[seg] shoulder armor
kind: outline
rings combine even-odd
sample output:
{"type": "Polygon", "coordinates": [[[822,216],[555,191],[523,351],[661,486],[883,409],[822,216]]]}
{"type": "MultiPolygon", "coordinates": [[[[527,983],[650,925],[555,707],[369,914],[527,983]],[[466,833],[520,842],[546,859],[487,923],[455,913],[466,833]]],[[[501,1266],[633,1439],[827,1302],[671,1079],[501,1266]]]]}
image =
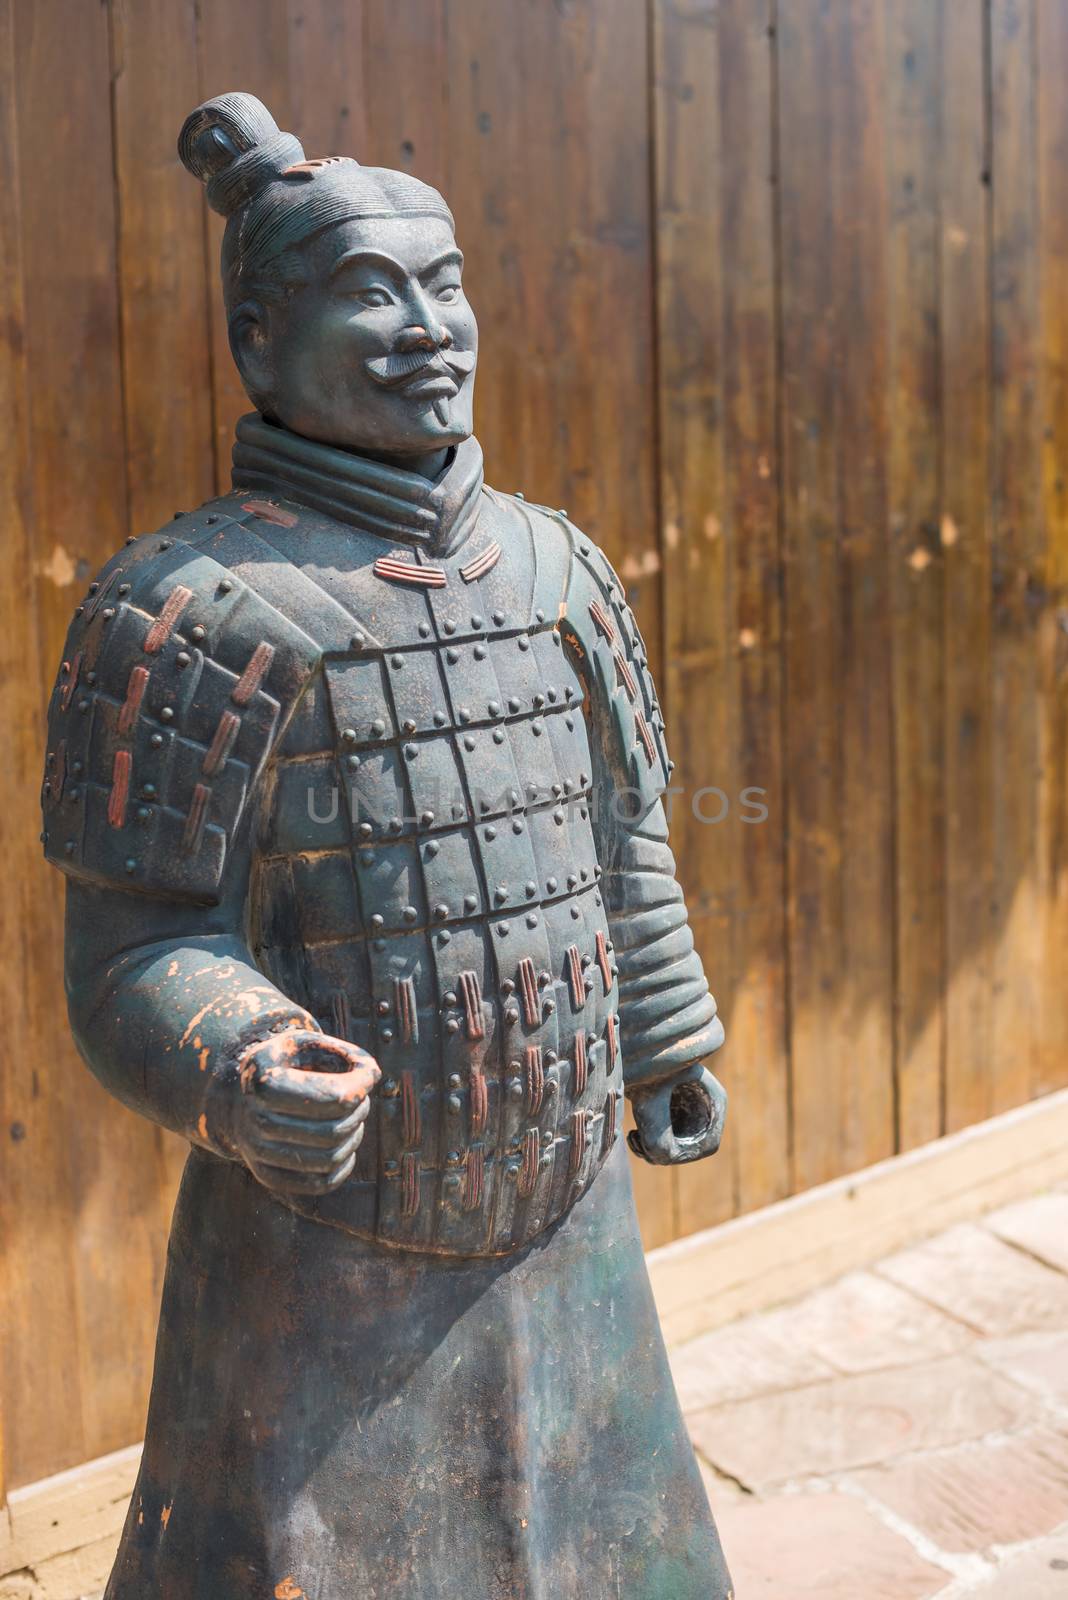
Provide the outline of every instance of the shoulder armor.
{"type": "Polygon", "coordinates": [[[668,787],[672,764],[668,758],[664,736],[664,721],[648,665],[647,651],[622,583],[602,551],[560,514],[548,512],[566,528],[572,558],[559,621],[565,642],[581,660],[583,674],[590,683],[595,715],[607,720],[606,752],[614,783],[635,795],[638,815],[643,815],[668,787]]]}
{"type": "Polygon", "coordinates": [[[527,502],[522,494],[512,495],[493,489],[489,493],[507,517],[516,534],[516,550],[523,549],[524,576],[529,573],[529,611],[533,614],[540,610],[555,617],[566,582],[571,556],[569,543],[559,515],[543,507],[527,502]]]}
{"type": "Polygon", "coordinates": [[[219,528],[232,521],[233,502],[215,502],[153,534],[132,541],[104,567],[75,613],[49,709],[47,758],[42,797],[45,856],[70,875],[166,896],[210,901],[217,898],[231,842],[263,766],[318,663],[321,651],[311,638],[200,544],[215,541],[219,528]]]}

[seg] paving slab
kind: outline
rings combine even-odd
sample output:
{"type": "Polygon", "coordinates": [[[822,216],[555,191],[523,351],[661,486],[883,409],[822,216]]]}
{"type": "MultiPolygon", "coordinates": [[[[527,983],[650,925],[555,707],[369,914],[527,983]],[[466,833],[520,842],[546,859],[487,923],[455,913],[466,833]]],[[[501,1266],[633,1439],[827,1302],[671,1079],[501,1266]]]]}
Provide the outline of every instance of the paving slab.
{"type": "Polygon", "coordinates": [[[794,1310],[750,1316],[705,1335],[670,1352],[670,1357],[675,1383],[684,1412],[781,1389],[787,1389],[833,1375],[833,1368],[828,1362],[806,1348],[793,1332],[794,1310]]]}
{"type": "Polygon", "coordinates": [[[765,1395],[696,1412],[688,1418],[690,1431],[701,1453],[718,1469],[753,1490],[891,1461],[905,1452],[949,1446],[990,1433],[1015,1429],[1029,1422],[1034,1400],[1015,1384],[961,1355],[904,1368],[821,1381],[796,1390],[765,1395]]]}
{"type": "Polygon", "coordinates": [[[1068,1415],[1068,1329],[1060,1332],[1042,1332],[1017,1335],[1007,1339],[978,1341],[973,1352],[985,1363],[1030,1390],[1048,1405],[1068,1415]]]}
{"type": "Polygon", "coordinates": [[[1068,1504],[1068,1434],[1040,1427],[1002,1438],[911,1456],[857,1473],[851,1479],[946,1553],[986,1552],[995,1546],[1020,1544],[1055,1531],[1063,1521],[1068,1504]]]}
{"type": "Polygon", "coordinates": [[[841,1372],[858,1373],[949,1355],[972,1344],[977,1337],[972,1329],[892,1282],[869,1271],[854,1271],[826,1288],[811,1293],[781,1316],[787,1325],[789,1339],[841,1372]]]}
{"type": "Polygon", "coordinates": [[[949,1572],[923,1559],[904,1538],[884,1525],[856,1497],[838,1493],[784,1495],[729,1507],[720,1516],[720,1532],[738,1600],[909,1600],[926,1600],[943,1592],[951,1580],[949,1572]]]}
{"type": "Polygon", "coordinates": [[[1057,1533],[1024,1552],[1008,1558],[987,1578],[960,1592],[967,1595],[967,1600],[1068,1600],[1068,1522],[1057,1533]]]}
{"type": "Polygon", "coordinates": [[[997,1337],[1021,1332],[1068,1328],[1068,1278],[1015,1248],[976,1224],[960,1224],[931,1239],[889,1257],[878,1265],[877,1272],[984,1334],[997,1337]]]}
{"type": "Polygon", "coordinates": [[[1060,1192],[1038,1196],[1003,1208],[984,1218],[984,1225],[1002,1239],[1032,1254],[1062,1273],[1068,1274],[1068,1193],[1060,1192]]]}

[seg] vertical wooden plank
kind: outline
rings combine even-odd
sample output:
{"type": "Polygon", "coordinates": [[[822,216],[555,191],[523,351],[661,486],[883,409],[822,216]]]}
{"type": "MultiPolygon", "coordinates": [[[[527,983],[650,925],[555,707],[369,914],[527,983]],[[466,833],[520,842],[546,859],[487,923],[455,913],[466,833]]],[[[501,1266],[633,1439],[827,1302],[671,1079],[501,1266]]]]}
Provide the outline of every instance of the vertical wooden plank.
{"type": "Polygon", "coordinates": [[[123,375],[126,421],[126,458],[130,531],[145,531],[168,519],[177,507],[199,504],[213,492],[208,299],[209,287],[201,244],[201,210],[197,187],[177,160],[176,133],[197,101],[196,0],[147,0],[134,6],[111,0],[112,59],[123,375]]]}
{"type": "Polygon", "coordinates": [[[990,470],[990,381],[989,174],[987,170],[986,0],[971,0],[968,4],[943,7],[940,278],[941,486],[940,538],[943,564],[945,671],[945,1045],[944,1128],[951,1132],[989,1116],[992,1105],[993,893],[993,769],[995,733],[992,698],[990,470]]]}
{"type": "MultiPolygon", "coordinates": [[[[0,846],[9,869],[0,906],[0,932],[6,957],[0,969],[0,994],[6,1015],[21,1019],[18,1050],[8,1052],[0,1069],[0,1233],[5,1241],[0,1263],[3,1339],[0,1366],[0,1413],[4,1463],[0,1496],[50,1460],[51,1430],[60,1434],[72,1460],[81,1447],[81,1374],[74,1337],[75,1305],[70,1252],[70,1198],[65,1179],[65,1129],[53,1080],[42,1083],[41,1067],[57,1044],[58,1029],[50,1023],[55,1011],[57,904],[29,847],[39,831],[38,793],[43,692],[35,567],[43,552],[34,548],[27,321],[24,290],[23,209],[17,105],[16,3],[4,0],[0,7],[0,183],[5,199],[5,225],[0,231],[0,405],[7,423],[4,451],[0,452],[0,516],[5,533],[6,581],[0,587],[0,680],[5,686],[5,750],[3,802],[0,806],[0,846]]],[[[70,1070],[66,1059],[54,1071],[70,1070]]]]}
{"type": "Polygon", "coordinates": [[[892,931],[888,622],[886,610],[885,531],[886,232],[879,9],[869,0],[844,8],[781,0],[779,15],[780,77],[784,510],[786,565],[786,762],[795,1178],[799,1188],[884,1156],[893,1148],[892,931]]]}
{"type": "Polygon", "coordinates": [[[659,404],[667,712],[677,764],[672,833],[702,955],[726,1020],[729,1044],[718,1065],[731,1092],[731,1126],[719,1159],[679,1173],[679,1230],[687,1232],[786,1193],[789,1182],[785,997],[777,524],[771,8],[735,3],[695,11],[661,0],[654,12],[659,404]],[[750,786],[761,790],[768,821],[756,825],[740,796],[750,786]]]}
{"type": "Polygon", "coordinates": [[[896,1146],[905,1149],[937,1137],[942,1130],[944,931],[943,663],[943,574],[940,529],[939,243],[942,28],[946,8],[920,0],[885,0],[886,175],[888,192],[887,309],[889,587],[892,636],[895,967],[896,1146]]]}
{"type": "Polygon", "coordinates": [[[1041,348],[1043,355],[1041,462],[1045,539],[1040,581],[1044,601],[1039,618],[1039,680],[1041,709],[1036,876],[1043,903],[1041,966],[1042,1013],[1030,1084],[1030,1094],[1043,1094],[1068,1083],[1068,984],[1065,980],[1065,953],[1068,949],[1068,465],[1068,108],[1061,81],[1063,64],[1068,58],[1068,3],[1064,0],[1044,0],[1037,10],[1038,207],[1041,225],[1040,284],[1041,348]]]}
{"type": "Polygon", "coordinates": [[[1038,617],[1045,597],[1041,586],[1045,535],[1041,487],[1039,239],[1037,168],[1037,119],[1038,43],[1034,0],[991,0],[990,27],[992,106],[993,473],[993,699],[997,744],[993,775],[994,902],[999,934],[994,960],[992,1112],[1024,1102],[1035,1077],[1043,965],[1043,891],[1034,873],[1041,771],[1041,712],[1038,695],[1038,617]]]}
{"type": "MultiPolygon", "coordinates": [[[[34,665],[37,699],[33,745],[41,752],[46,678],[49,689],[73,606],[92,572],[122,540],[126,525],[121,376],[119,369],[107,12],[66,3],[44,8],[18,2],[14,9],[14,73],[30,432],[28,503],[33,505],[34,584],[29,587],[39,612],[41,659],[34,665]]],[[[34,957],[25,978],[36,1038],[6,1062],[15,1119],[24,1130],[10,1172],[17,1282],[15,1318],[21,1334],[12,1373],[11,1479],[20,1483],[126,1441],[142,1413],[145,1375],[136,1350],[120,1360],[124,1316],[138,1316],[138,1298],[150,1292],[155,1253],[137,1206],[146,1152],[155,1172],[155,1142],[91,1080],[73,1050],[61,1000],[62,886],[40,859],[22,857],[35,897],[23,932],[34,957]],[[116,1410],[100,1407],[110,1383],[116,1410]]]]}
{"type": "Polygon", "coordinates": [[[407,170],[440,189],[453,207],[449,181],[448,103],[450,88],[446,31],[446,0],[365,0],[367,160],[371,164],[407,170]]]}
{"type": "Polygon", "coordinates": [[[375,164],[368,152],[368,127],[367,80],[365,71],[366,27],[364,0],[291,0],[288,33],[288,58],[290,129],[301,139],[309,158],[338,154],[352,156],[367,164],[375,164]]]}

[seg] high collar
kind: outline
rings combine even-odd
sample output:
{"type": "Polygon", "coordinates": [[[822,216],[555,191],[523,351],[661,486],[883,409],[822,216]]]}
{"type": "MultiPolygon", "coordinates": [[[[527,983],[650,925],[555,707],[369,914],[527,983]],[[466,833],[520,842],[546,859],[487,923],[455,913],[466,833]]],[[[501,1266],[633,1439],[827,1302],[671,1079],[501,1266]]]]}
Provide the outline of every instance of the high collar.
{"type": "Polygon", "coordinates": [[[423,545],[439,554],[447,554],[463,545],[477,518],[483,483],[483,459],[480,445],[472,437],[451,452],[448,463],[436,480],[307,439],[252,413],[238,421],[233,452],[233,487],[252,487],[277,493],[387,540],[423,545]]]}

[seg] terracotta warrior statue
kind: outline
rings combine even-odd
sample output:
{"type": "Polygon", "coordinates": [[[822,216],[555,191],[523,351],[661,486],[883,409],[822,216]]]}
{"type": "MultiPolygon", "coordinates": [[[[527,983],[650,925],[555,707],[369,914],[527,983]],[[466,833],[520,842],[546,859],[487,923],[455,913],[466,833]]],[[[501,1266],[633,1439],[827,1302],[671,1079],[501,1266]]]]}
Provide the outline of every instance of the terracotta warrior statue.
{"type": "Polygon", "coordinates": [[[719,1145],[725,1096],[702,1063],[723,1039],[666,843],[664,723],[624,589],[601,552],[563,514],[487,488],[471,418],[477,335],[448,206],[414,177],[336,157],[311,161],[254,97],[234,92],[200,106],[181,129],[180,157],[227,221],[221,267],[233,355],[255,410],[237,425],[232,492],[126,543],[77,606],[51,706],[44,794],[46,855],[68,876],[66,972],[72,1030],[92,1071],[126,1105],[191,1142],[172,1230],[144,1458],[106,1600],[726,1600],[730,1584],[669,1374],[639,1242],[622,1130],[624,1092],[634,1108],[633,1153],[656,1164],[697,1160],[719,1145]]]}

